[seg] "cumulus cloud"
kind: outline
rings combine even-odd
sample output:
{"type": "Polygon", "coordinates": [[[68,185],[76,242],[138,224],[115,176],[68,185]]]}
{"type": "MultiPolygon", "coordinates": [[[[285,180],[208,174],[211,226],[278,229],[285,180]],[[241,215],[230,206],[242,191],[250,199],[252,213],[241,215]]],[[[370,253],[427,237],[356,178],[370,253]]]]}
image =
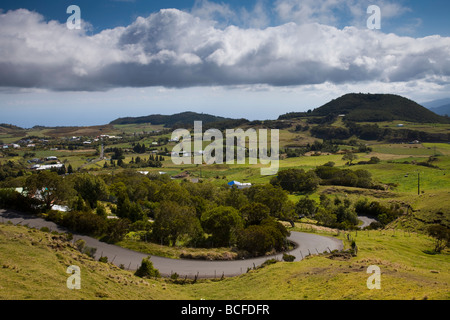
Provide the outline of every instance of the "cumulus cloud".
{"type": "MultiPolygon", "coordinates": [[[[283,86],[310,85],[325,83],[341,84],[365,81],[392,82],[438,79],[447,83],[450,76],[450,38],[436,36],[417,39],[348,26],[342,29],[316,22],[301,23],[289,22],[275,27],[259,28],[246,28],[234,26],[218,27],[213,19],[173,9],[166,9],[146,17],[139,17],[131,25],[103,31],[92,36],[83,30],[68,30],[66,25],[53,21],[47,22],[37,13],[22,9],[0,14],[0,86],[6,88],[40,88],[58,91],[97,91],[120,87],[146,87],[153,86],[176,87],[256,85],[283,86]]],[[[212,7],[213,11],[228,12],[222,7],[212,7]]],[[[326,0],[330,7],[334,0],[326,0]]]]}

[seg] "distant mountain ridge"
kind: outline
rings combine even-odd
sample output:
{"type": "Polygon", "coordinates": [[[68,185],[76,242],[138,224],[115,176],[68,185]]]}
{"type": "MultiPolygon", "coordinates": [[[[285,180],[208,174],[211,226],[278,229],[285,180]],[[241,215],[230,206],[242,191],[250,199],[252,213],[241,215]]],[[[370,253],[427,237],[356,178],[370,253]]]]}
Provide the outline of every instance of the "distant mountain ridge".
{"type": "Polygon", "coordinates": [[[442,98],[444,99],[440,99],[424,102],[419,104],[429,109],[435,109],[442,106],[450,104],[450,98],[442,98]]]}
{"type": "Polygon", "coordinates": [[[446,115],[450,116],[450,104],[449,104],[434,108],[430,108],[431,111],[439,115],[445,116],[446,115]]]}
{"type": "Polygon", "coordinates": [[[376,122],[397,120],[422,123],[450,123],[450,119],[437,114],[413,101],[398,95],[386,94],[362,94],[351,93],[342,96],[329,102],[322,106],[307,113],[292,113],[281,116],[280,119],[285,119],[292,118],[296,116],[319,116],[344,115],[347,120],[359,122],[376,122]]]}
{"type": "Polygon", "coordinates": [[[109,123],[115,125],[133,124],[150,123],[154,125],[164,125],[165,127],[169,127],[185,125],[193,125],[194,121],[202,121],[204,124],[234,120],[234,119],[216,116],[208,114],[199,113],[193,112],[185,112],[171,115],[166,115],[156,114],[147,116],[137,117],[131,117],[119,118],[109,123]]]}

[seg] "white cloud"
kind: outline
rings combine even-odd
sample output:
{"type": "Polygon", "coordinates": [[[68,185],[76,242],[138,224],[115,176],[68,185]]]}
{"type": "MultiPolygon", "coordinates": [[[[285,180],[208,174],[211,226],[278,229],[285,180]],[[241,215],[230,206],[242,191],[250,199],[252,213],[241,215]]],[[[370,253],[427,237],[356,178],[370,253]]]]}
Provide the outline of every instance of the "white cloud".
{"type": "MultiPolygon", "coordinates": [[[[148,87],[152,86],[175,87],[259,85],[277,87],[321,84],[384,83],[397,83],[421,81],[448,83],[450,76],[450,38],[436,36],[417,39],[409,37],[403,37],[362,28],[348,27],[341,29],[323,24],[324,20],[333,21],[333,16],[326,17],[339,3],[334,0],[306,0],[301,7],[297,0],[279,0],[278,5],[280,15],[294,14],[300,17],[313,17],[308,23],[289,23],[267,28],[219,27],[211,17],[211,12],[232,16],[225,5],[218,5],[203,1],[202,6],[212,5],[211,9],[200,7],[195,14],[172,9],[162,10],[145,18],[140,17],[130,25],[109,30],[90,36],[84,31],[68,30],[65,25],[54,21],[45,22],[41,15],[24,9],[0,14],[0,87],[23,88],[40,88],[54,90],[93,91],[124,87],[148,87]]],[[[253,24],[264,23],[264,11],[261,5],[253,9],[260,14],[253,24]]],[[[391,15],[402,14],[400,8],[390,8],[391,15]]],[[[349,9],[354,1],[348,0],[344,3],[349,9]]]]}

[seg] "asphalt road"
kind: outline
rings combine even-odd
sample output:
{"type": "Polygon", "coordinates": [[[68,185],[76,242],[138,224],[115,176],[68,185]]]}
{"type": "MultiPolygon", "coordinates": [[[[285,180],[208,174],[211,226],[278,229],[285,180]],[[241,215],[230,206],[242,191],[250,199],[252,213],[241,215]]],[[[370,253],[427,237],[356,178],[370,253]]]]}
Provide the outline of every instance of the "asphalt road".
{"type": "Polygon", "coordinates": [[[358,220],[362,221],[364,223],[358,227],[361,229],[362,229],[367,226],[369,226],[372,222],[376,222],[378,220],[375,220],[375,219],[364,216],[358,216],[358,220]]]}
{"type": "MultiPolygon", "coordinates": [[[[166,276],[176,272],[181,277],[188,277],[211,278],[224,276],[228,277],[235,276],[246,273],[248,268],[252,268],[260,265],[269,259],[274,259],[282,260],[282,254],[276,255],[244,260],[224,261],[215,261],[172,259],[155,256],[151,256],[154,267],[158,269],[162,275],[166,276]]],[[[140,266],[142,259],[150,255],[122,248],[117,246],[101,242],[91,237],[75,234],[73,242],[81,238],[85,241],[87,246],[97,248],[95,258],[108,257],[108,261],[118,266],[123,265],[126,269],[135,270],[140,266]]],[[[344,245],[340,240],[330,237],[321,236],[314,234],[295,232],[291,232],[291,236],[288,239],[296,244],[296,248],[288,253],[296,257],[295,261],[299,261],[308,255],[314,255],[325,251],[342,250],[344,245]]],[[[52,222],[33,216],[9,210],[4,210],[0,209],[0,222],[5,223],[9,221],[15,224],[27,225],[39,229],[43,227],[48,227],[51,231],[66,232],[68,231],[52,222]]]]}

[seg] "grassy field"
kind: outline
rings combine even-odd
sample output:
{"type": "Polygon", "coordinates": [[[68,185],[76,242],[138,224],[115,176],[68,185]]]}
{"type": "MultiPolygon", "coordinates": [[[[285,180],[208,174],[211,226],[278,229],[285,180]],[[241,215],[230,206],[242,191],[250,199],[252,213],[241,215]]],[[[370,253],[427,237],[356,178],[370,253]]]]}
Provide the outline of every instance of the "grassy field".
{"type": "MultiPolygon", "coordinates": [[[[117,299],[124,300],[247,300],[359,300],[374,299],[378,300],[449,299],[450,269],[450,256],[448,250],[440,254],[429,254],[434,245],[432,239],[423,235],[393,230],[354,232],[350,234],[358,245],[358,254],[354,257],[334,257],[330,255],[313,256],[296,263],[279,262],[234,278],[228,278],[221,280],[201,280],[194,284],[176,284],[168,279],[147,280],[136,277],[131,273],[107,263],[95,261],[77,251],[60,237],[25,227],[0,224],[0,299],[79,300],[117,299]],[[81,269],[81,290],[69,290],[66,286],[67,277],[66,270],[69,265],[78,265],[81,269]],[[381,268],[381,290],[369,290],[366,283],[369,276],[367,269],[371,264],[381,268]]],[[[347,235],[341,232],[338,237],[344,240],[348,247],[347,235]]]]}
{"type": "Polygon", "coordinates": [[[320,300],[391,299],[395,300],[426,299],[449,299],[449,258],[448,254],[430,256],[424,252],[431,244],[430,240],[424,236],[399,233],[395,234],[391,231],[375,232],[359,232],[355,239],[359,249],[357,257],[346,259],[330,259],[329,255],[314,257],[295,263],[278,263],[255,272],[251,272],[236,279],[227,279],[221,282],[215,283],[210,282],[198,284],[194,288],[195,297],[207,299],[241,299],[320,300]],[[366,283],[368,278],[367,269],[371,265],[378,265],[381,270],[381,290],[369,290],[366,283]]]}
{"type": "Polygon", "coordinates": [[[0,248],[1,252],[0,261],[0,300],[85,300],[108,299],[132,300],[141,299],[145,300],[166,299],[185,299],[191,296],[182,293],[173,286],[168,286],[164,281],[152,280],[144,280],[134,277],[132,273],[120,269],[110,264],[101,263],[81,254],[76,250],[55,236],[35,230],[7,225],[0,224],[0,248]],[[69,276],[65,270],[71,265],[78,265],[81,270],[81,290],[68,290],[66,283],[69,276]]]}
{"type": "MultiPolygon", "coordinates": [[[[309,197],[317,201],[322,193],[347,197],[354,203],[361,197],[386,204],[395,203],[412,210],[387,226],[392,230],[351,232],[359,249],[357,257],[331,257],[327,255],[312,257],[296,263],[279,262],[237,277],[220,280],[202,280],[194,284],[178,285],[167,279],[144,280],[116,267],[90,259],[66,244],[57,236],[26,228],[0,224],[0,299],[157,299],[216,299],[320,300],[325,299],[450,299],[450,258],[448,249],[440,254],[431,254],[433,240],[424,234],[428,224],[450,225],[450,143],[398,144],[371,142],[372,153],[358,153],[359,161],[366,161],[375,156],[382,160],[376,164],[347,166],[340,154],[289,158],[280,161],[280,170],[295,168],[309,170],[333,161],[336,167],[368,170],[376,182],[390,187],[386,191],[323,185],[309,197]],[[72,264],[81,266],[83,274],[82,290],[71,291],[66,288],[66,268],[72,264]],[[366,268],[371,265],[380,266],[382,274],[382,290],[368,290],[366,268]],[[437,156],[430,167],[416,164],[428,161],[430,156],[437,156]],[[418,195],[418,177],[420,173],[420,191],[418,195]]],[[[269,183],[273,176],[261,176],[261,165],[218,164],[214,165],[174,165],[167,156],[162,168],[142,168],[135,171],[167,172],[171,176],[188,171],[191,178],[198,178],[223,187],[230,181],[250,182],[255,185],[269,183]]],[[[122,135],[161,130],[161,126],[143,125],[103,126],[90,129],[82,128],[53,129],[38,128],[19,134],[37,137],[104,133],[122,135]]],[[[57,156],[66,166],[70,163],[74,168],[95,169],[99,172],[112,172],[103,168],[104,160],[94,164],[88,161],[98,157],[95,150],[65,151],[41,150],[34,151],[36,157],[57,156]]],[[[280,146],[299,146],[314,142],[309,133],[280,130],[280,146]]],[[[172,251],[154,244],[146,245],[128,240],[120,245],[133,249],[179,259],[179,250],[172,251]]],[[[337,236],[337,231],[320,228],[308,221],[303,221],[294,230],[312,232],[333,236],[337,236]]],[[[412,127],[430,132],[445,132],[449,126],[405,123],[406,128],[412,127]]],[[[5,143],[17,141],[19,135],[5,130],[0,139],[5,143]]],[[[26,150],[21,149],[18,156],[1,158],[0,160],[21,161],[26,150]]],[[[149,147],[157,137],[148,137],[140,142],[149,147]]],[[[294,203],[305,195],[292,193],[289,197],[294,203]]],[[[208,255],[200,250],[187,250],[185,254],[208,255]]],[[[397,128],[397,121],[378,125],[397,128]]],[[[113,147],[131,148],[131,143],[125,142],[113,147]]],[[[128,163],[136,155],[127,153],[124,162],[128,163]]],[[[348,243],[345,233],[340,232],[338,237],[348,243]]],[[[225,248],[214,254],[228,254],[225,248]]],[[[142,158],[149,158],[148,154],[138,155],[142,158]]],[[[175,144],[167,145],[169,152],[175,144]]],[[[335,126],[342,126],[342,122],[335,122],[335,126]]]]}

